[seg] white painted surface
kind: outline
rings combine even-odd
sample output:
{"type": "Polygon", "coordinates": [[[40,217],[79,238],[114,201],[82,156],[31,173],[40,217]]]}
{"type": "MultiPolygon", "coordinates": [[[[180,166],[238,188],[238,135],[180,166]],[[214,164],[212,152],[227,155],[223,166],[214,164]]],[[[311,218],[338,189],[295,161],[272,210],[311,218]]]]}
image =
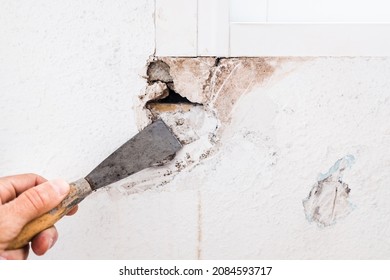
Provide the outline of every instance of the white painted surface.
{"type": "Polygon", "coordinates": [[[385,23],[390,21],[390,8],[388,1],[384,0],[317,0],[315,1],[309,0],[229,0],[231,8],[231,13],[230,22],[289,22],[293,23],[302,22],[314,22],[325,23],[323,22],[344,23],[358,22],[363,23],[385,23]]]}
{"type": "MultiPolygon", "coordinates": [[[[97,211],[91,220],[79,220],[80,216],[69,220],[70,227],[65,229],[66,236],[59,245],[61,252],[51,256],[57,258],[136,258],[158,259],[162,258],[245,259],[388,259],[390,247],[388,241],[390,237],[389,219],[390,215],[389,198],[390,133],[389,88],[390,60],[381,58],[320,58],[309,60],[283,60],[278,64],[276,73],[265,83],[243,96],[235,106],[231,121],[221,139],[219,152],[189,171],[184,169],[170,182],[161,187],[130,195],[120,188],[96,194],[83,204],[87,211],[97,211]],[[357,161],[352,167],[344,172],[343,180],[351,189],[349,201],[353,206],[352,213],[328,227],[321,227],[305,218],[303,202],[316,182],[319,173],[325,173],[339,159],[347,155],[353,155],[357,161]],[[72,247],[72,242],[76,242],[77,247],[72,247]]],[[[151,169],[143,174],[144,178],[156,174],[151,169]]]]}
{"type": "MultiPolygon", "coordinates": [[[[132,109],[134,95],[139,93],[144,84],[144,80],[140,76],[148,56],[152,54],[154,49],[154,25],[153,21],[154,1],[75,1],[66,2],[38,0],[33,2],[27,1],[0,1],[0,176],[26,172],[36,172],[48,178],[61,177],[70,181],[86,175],[92,168],[137,131],[134,115],[132,109]]],[[[104,220],[100,215],[103,210],[93,209],[102,197],[98,195],[81,207],[80,212],[75,220],[65,218],[59,225],[62,243],[47,257],[52,258],[72,258],[83,257],[88,258],[90,249],[82,244],[96,244],[85,235],[78,230],[86,225],[85,230],[96,231],[104,238],[105,232],[99,230],[104,220]]]]}
{"type": "Polygon", "coordinates": [[[156,6],[156,18],[155,22],[156,30],[156,56],[197,56],[197,31],[198,27],[197,14],[197,0],[188,0],[184,1],[180,0],[155,0],[156,6]]]}
{"type": "Polygon", "coordinates": [[[262,56],[365,56],[390,56],[390,35],[390,7],[388,1],[382,0],[329,0],[312,1],[308,0],[299,0],[295,1],[285,0],[214,0],[210,1],[202,0],[181,1],[177,0],[156,0],[157,9],[156,14],[156,54],[162,56],[262,56]]]}
{"type": "MultiPolygon", "coordinates": [[[[318,58],[314,59],[281,59],[275,63],[276,71],[266,82],[247,93],[236,104],[230,122],[222,136],[218,153],[202,162],[190,171],[184,169],[169,184],[133,194],[127,189],[114,186],[93,194],[82,203],[78,214],[59,223],[60,238],[54,249],[43,258],[56,259],[191,259],[199,257],[206,259],[339,259],[388,259],[390,250],[389,203],[390,130],[389,119],[390,58],[318,58]],[[355,207],[351,213],[331,226],[322,228],[306,220],[302,203],[307,196],[320,173],[324,173],[339,159],[349,154],[356,158],[356,163],[342,177],[351,189],[349,200],[355,207]]],[[[105,1],[98,4],[71,2],[66,5],[43,1],[21,7],[14,1],[2,2],[2,10],[6,11],[0,19],[1,46],[0,59],[0,156],[0,175],[34,171],[49,178],[60,177],[71,181],[84,175],[109,153],[136,132],[133,103],[145,82],[138,76],[154,47],[153,1],[105,1]]],[[[135,178],[156,176],[155,170],[145,170],[142,176],[128,178],[129,185],[135,178]]]]}
{"type": "Polygon", "coordinates": [[[198,56],[212,56],[210,55],[225,57],[229,55],[229,3],[225,0],[198,0],[198,40],[198,56]]]}
{"type": "Polygon", "coordinates": [[[185,179],[199,186],[202,200],[203,258],[222,259],[240,258],[263,259],[340,259],[364,259],[389,258],[390,218],[390,208],[388,202],[390,195],[388,170],[390,165],[390,131],[389,88],[390,60],[381,58],[319,58],[304,62],[284,60],[269,81],[246,95],[236,105],[231,124],[225,134],[220,153],[185,179]],[[334,226],[322,228],[306,220],[303,210],[302,200],[306,197],[317,179],[318,174],[327,172],[334,162],[350,153],[357,159],[352,168],[345,171],[343,179],[351,188],[350,201],[354,206],[353,212],[343,219],[338,220],[334,226]]]}
{"type": "Polygon", "coordinates": [[[86,172],[136,131],[133,114],[131,110],[133,94],[141,89],[143,81],[140,76],[145,60],[153,51],[153,1],[146,1],[139,3],[120,1],[114,4],[109,1],[88,1],[83,4],[78,1],[71,1],[67,5],[41,0],[22,4],[12,1],[1,1],[2,16],[0,18],[0,89],[0,120],[0,151],[1,157],[0,166],[1,174],[24,172],[38,172],[50,177],[63,176],[67,179],[76,179],[86,172]]]}
{"type": "Polygon", "coordinates": [[[276,24],[268,23],[264,24],[242,23],[232,23],[230,28],[230,56],[234,57],[237,56],[390,56],[390,24],[286,24],[280,23],[276,24]]]}
{"type": "Polygon", "coordinates": [[[353,22],[366,23],[386,23],[390,22],[390,3],[385,0],[318,0],[314,1],[310,0],[268,0],[268,21],[273,22],[318,22],[349,23],[353,22]]]}
{"type": "Polygon", "coordinates": [[[230,17],[229,22],[266,22],[268,13],[268,4],[269,0],[229,0],[230,8],[230,17]]]}

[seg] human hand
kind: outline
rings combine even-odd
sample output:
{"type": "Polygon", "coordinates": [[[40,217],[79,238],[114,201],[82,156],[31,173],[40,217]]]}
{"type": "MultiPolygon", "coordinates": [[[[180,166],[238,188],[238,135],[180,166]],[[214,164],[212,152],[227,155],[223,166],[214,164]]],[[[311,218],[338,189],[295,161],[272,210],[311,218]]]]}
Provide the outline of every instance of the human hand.
{"type": "MultiPolygon", "coordinates": [[[[48,181],[39,175],[33,174],[24,174],[14,176],[0,177],[0,259],[27,259],[30,247],[29,245],[17,250],[6,250],[10,242],[17,237],[24,225],[47,212],[59,204],[66,196],[69,192],[69,184],[62,180],[58,180],[48,181]]],[[[31,248],[36,255],[43,255],[52,247],[58,238],[58,233],[54,226],[37,234],[31,241],[31,248]]],[[[77,206],[67,214],[72,216],[77,210],[77,206]]]]}

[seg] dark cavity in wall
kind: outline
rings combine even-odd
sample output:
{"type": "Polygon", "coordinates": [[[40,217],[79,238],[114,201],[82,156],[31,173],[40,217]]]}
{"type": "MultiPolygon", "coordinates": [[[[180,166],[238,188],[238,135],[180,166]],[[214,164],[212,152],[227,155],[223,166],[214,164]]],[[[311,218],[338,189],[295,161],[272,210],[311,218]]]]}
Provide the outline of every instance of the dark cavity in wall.
{"type": "Polygon", "coordinates": [[[180,103],[195,104],[191,102],[186,98],[181,96],[181,95],[170,89],[169,88],[169,92],[168,96],[162,99],[160,99],[154,102],[163,103],[169,103],[171,104],[180,103]]]}

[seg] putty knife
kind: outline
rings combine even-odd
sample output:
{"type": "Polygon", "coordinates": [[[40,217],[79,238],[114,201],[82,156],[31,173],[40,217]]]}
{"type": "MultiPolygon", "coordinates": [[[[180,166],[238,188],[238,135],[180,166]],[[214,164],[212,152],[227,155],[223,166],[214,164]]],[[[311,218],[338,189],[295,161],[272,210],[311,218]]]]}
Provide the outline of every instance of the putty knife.
{"type": "Polygon", "coordinates": [[[24,227],[19,235],[10,244],[7,249],[9,250],[21,248],[27,244],[38,233],[52,226],[93,191],[127,177],[139,171],[152,166],[162,165],[173,158],[178,150],[180,150],[182,146],[166,125],[162,120],[158,120],[149,125],[115,151],[84,178],[78,180],[70,184],[70,192],[66,198],[56,207],[47,213],[29,223],[24,227]]]}

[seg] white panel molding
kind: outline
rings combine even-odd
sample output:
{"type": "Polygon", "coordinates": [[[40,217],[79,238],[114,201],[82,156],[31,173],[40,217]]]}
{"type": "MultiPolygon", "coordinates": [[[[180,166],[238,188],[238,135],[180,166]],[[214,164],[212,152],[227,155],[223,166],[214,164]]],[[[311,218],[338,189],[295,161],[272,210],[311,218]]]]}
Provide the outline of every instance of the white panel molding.
{"type": "Polygon", "coordinates": [[[230,23],[230,56],[390,56],[390,24],[337,24],[329,23],[317,24],[308,23],[304,24],[280,23],[230,23]]]}
{"type": "Polygon", "coordinates": [[[197,30],[198,26],[197,19],[197,0],[155,0],[156,2],[155,21],[156,43],[156,56],[197,56],[197,30]]]}
{"type": "Polygon", "coordinates": [[[268,0],[229,0],[230,4],[230,22],[267,22],[268,12],[268,0]]]}
{"type": "MultiPolygon", "coordinates": [[[[302,0],[268,0],[268,15],[267,15],[269,22],[289,22],[293,23],[304,22],[316,22],[321,23],[325,22],[330,23],[386,23],[390,22],[390,4],[388,0],[302,0]]],[[[234,2],[238,0],[230,0],[234,2]]]]}
{"type": "MultiPolygon", "coordinates": [[[[340,10],[331,14],[328,10],[329,18],[325,17],[323,22],[303,21],[309,14],[301,12],[283,22],[280,17],[285,17],[276,11],[283,6],[289,7],[284,0],[264,1],[246,0],[241,3],[237,0],[156,0],[155,20],[156,28],[156,56],[220,56],[224,57],[233,56],[390,56],[390,23],[384,22],[390,13],[386,11],[379,13],[380,9],[376,7],[372,8],[366,17],[362,11],[366,5],[364,1],[359,1],[361,8],[353,19],[346,15],[345,22],[335,22],[331,20],[343,18],[340,10]],[[248,13],[248,9],[254,9],[259,12],[259,22],[231,22],[235,19],[256,16],[252,11],[248,13]],[[358,20],[360,16],[364,20],[370,20],[370,23],[362,22],[347,22],[352,19],[358,20]],[[374,15],[381,15],[377,22],[373,22],[375,19],[374,15]]],[[[326,7],[330,9],[337,4],[332,0],[326,7]]],[[[384,0],[375,0],[375,4],[384,6],[384,0]]],[[[300,0],[296,3],[307,4],[307,0],[300,0]]],[[[346,4],[339,7],[346,10],[346,4]]]]}
{"type": "Polygon", "coordinates": [[[198,0],[198,56],[229,56],[229,1],[225,0],[198,0]]]}

